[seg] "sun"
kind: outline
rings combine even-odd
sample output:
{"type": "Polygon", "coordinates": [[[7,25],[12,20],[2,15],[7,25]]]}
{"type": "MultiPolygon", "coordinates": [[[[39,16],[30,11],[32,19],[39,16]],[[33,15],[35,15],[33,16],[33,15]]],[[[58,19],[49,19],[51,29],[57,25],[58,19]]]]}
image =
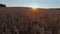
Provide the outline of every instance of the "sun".
{"type": "Polygon", "coordinates": [[[38,7],[33,7],[31,8],[36,9],[38,7]]]}
{"type": "Polygon", "coordinates": [[[37,7],[35,6],[29,6],[33,9],[37,9],[37,7]]]}

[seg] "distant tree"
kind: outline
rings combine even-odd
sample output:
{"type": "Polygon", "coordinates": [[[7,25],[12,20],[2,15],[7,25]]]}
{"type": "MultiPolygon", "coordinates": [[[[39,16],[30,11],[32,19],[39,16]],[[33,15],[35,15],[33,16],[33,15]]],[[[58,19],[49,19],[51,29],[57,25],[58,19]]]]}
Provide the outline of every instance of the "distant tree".
{"type": "Polygon", "coordinates": [[[56,10],[60,10],[60,8],[56,8],[56,10]]]}
{"type": "Polygon", "coordinates": [[[49,8],[52,10],[60,10],[60,8],[49,8]]]}
{"type": "Polygon", "coordinates": [[[0,7],[6,7],[6,5],[2,4],[0,4],[0,7]]]}

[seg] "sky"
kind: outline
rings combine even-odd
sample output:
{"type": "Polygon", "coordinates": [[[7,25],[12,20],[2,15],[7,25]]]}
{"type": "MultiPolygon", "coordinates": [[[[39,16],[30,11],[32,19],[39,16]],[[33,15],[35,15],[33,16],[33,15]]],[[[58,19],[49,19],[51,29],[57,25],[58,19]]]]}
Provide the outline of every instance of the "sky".
{"type": "Polygon", "coordinates": [[[60,8],[60,0],[0,0],[0,3],[3,4],[4,4],[8,7],[30,7],[31,6],[41,8],[60,8]]]}

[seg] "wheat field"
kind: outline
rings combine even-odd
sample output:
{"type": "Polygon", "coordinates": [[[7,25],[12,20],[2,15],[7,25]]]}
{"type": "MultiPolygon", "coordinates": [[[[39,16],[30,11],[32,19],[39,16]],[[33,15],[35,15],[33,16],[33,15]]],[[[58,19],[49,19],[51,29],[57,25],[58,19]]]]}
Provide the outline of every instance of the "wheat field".
{"type": "Polygon", "coordinates": [[[26,8],[20,7],[21,8],[17,7],[1,7],[0,10],[0,34],[60,34],[60,10],[44,9],[38,9],[34,10],[30,8],[26,8]]]}

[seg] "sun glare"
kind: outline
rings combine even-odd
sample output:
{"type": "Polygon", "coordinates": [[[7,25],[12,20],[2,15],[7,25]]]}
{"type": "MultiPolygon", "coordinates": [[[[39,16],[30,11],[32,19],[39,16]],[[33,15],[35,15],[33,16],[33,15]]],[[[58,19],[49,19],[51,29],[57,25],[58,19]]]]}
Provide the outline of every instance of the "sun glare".
{"type": "Polygon", "coordinates": [[[38,7],[34,6],[29,6],[33,9],[36,9],[38,7]]]}

